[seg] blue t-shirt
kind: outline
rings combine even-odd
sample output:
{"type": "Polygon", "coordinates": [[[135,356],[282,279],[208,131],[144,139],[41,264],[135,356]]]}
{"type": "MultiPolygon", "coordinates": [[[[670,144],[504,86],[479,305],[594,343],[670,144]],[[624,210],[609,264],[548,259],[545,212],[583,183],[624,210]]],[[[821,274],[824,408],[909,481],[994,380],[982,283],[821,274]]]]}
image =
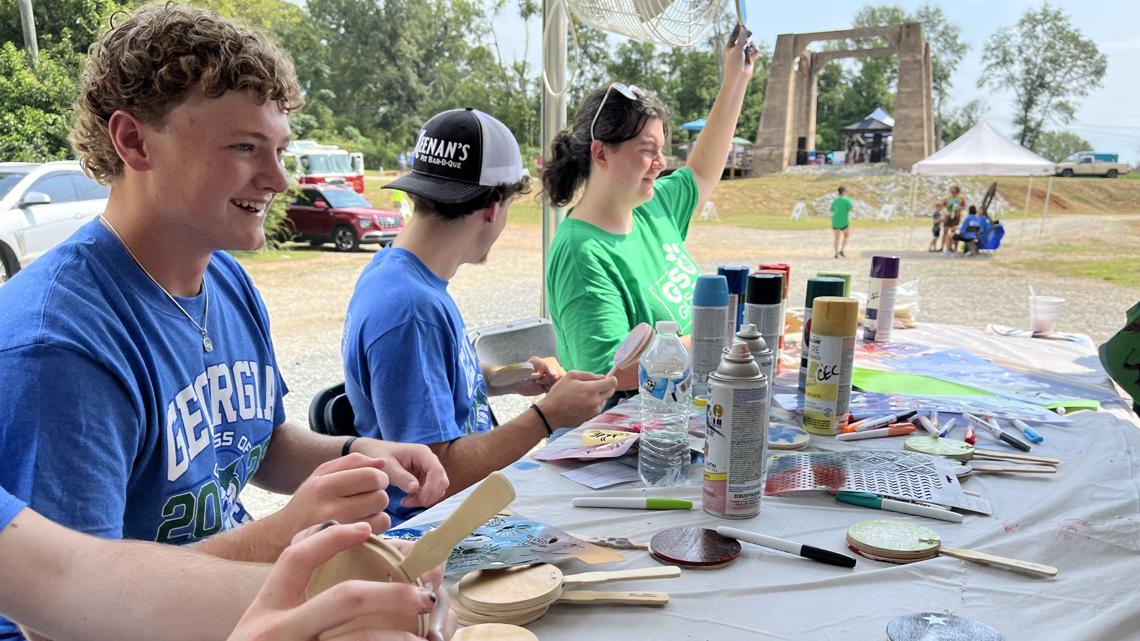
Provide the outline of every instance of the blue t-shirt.
{"type": "Polygon", "coordinates": [[[969,215],[962,221],[959,234],[965,239],[974,239],[984,237],[988,226],[985,219],[982,216],[976,215],[969,215]],[[972,225],[977,227],[977,231],[969,231],[972,225]]]}
{"type": "MultiPolygon", "coordinates": [[[[348,307],[342,346],[347,394],[355,414],[355,428],[359,435],[392,441],[427,444],[440,443],[492,428],[485,381],[457,306],[447,291],[447,282],[430,271],[416,255],[402,248],[390,247],[379,251],[361,274],[348,307]]],[[[388,510],[394,526],[422,510],[399,505],[405,495],[394,487],[389,490],[390,504],[388,510]]]]}
{"type": "Polygon", "coordinates": [[[26,506],[24,502],[8,493],[1,485],[0,487],[0,532],[2,532],[7,526],[26,506]]]}
{"type": "Polygon", "coordinates": [[[238,496],[265,456],[272,431],[285,420],[282,398],[287,391],[278,371],[265,306],[245,271],[226,253],[213,254],[205,275],[206,293],[177,301],[201,324],[208,294],[208,332],[215,349],[205,353],[201,334],[156,284],[149,279],[110,232],[96,219],[0,288],[0,372],[12,373],[0,388],[0,483],[44,516],[63,525],[104,538],[128,538],[177,544],[191,543],[250,519],[238,496]]]}

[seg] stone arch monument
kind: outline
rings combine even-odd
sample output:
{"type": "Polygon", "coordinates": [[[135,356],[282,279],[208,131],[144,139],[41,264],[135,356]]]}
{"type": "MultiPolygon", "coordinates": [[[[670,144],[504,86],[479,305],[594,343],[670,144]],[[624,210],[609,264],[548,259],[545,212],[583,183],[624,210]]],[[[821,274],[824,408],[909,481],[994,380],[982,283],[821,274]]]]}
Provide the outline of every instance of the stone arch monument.
{"type": "Polygon", "coordinates": [[[819,75],[828,63],[843,58],[899,56],[899,68],[891,162],[892,167],[909,170],[912,165],[934,152],[935,139],[932,103],[932,64],[929,46],[923,37],[921,24],[912,22],[890,26],[798,34],[783,34],[778,36],[772,60],[753,164],[753,173],[776,173],[795,163],[797,150],[814,148],[816,125],[817,88],[819,75]],[[885,47],[813,52],[806,49],[810,44],[819,41],[867,38],[881,37],[889,43],[885,47]]]}

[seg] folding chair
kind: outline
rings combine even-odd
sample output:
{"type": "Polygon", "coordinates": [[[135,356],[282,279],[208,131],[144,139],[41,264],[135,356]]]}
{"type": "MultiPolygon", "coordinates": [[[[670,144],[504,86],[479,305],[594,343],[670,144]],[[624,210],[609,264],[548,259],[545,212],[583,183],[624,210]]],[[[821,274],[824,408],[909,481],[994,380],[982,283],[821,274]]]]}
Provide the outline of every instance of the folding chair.
{"type": "Polygon", "coordinates": [[[801,202],[797,202],[794,206],[791,215],[791,220],[798,221],[806,215],[807,211],[805,203],[801,202]]]}
{"type": "Polygon", "coordinates": [[[342,382],[322,390],[315,395],[310,405],[309,412],[310,429],[317,433],[336,436],[343,436],[356,435],[354,424],[354,413],[345,391],[345,384],[342,382]]]}
{"type": "Polygon", "coordinates": [[[877,221],[890,222],[896,212],[897,206],[894,204],[884,204],[876,215],[875,220],[877,221]]]}

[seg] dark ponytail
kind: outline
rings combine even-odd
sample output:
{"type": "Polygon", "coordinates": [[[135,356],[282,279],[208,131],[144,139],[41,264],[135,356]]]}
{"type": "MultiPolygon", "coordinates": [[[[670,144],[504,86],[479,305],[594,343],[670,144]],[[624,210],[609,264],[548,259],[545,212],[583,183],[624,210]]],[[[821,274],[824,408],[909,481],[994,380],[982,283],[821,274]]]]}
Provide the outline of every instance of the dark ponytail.
{"type": "MultiPolygon", "coordinates": [[[[591,169],[591,144],[593,139],[616,146],[639,135],[648,121],[659,118],[667,128],[669,116],[667,108],[653,94],[637,91],[638,100],[631,100],[613,90],[606,100],[607,86],[590,93],[580,105],[571,129],[557,133],[551,143],[551,156],[544,159],[541,175],[544,190],[554,207],[563,207],[570,204],[578,190],[588,179],[591,169]],[[604,108],[599,114],[599,105],[604,108]]],[[[666,130],[666,142],[669,135],[666,130]]]]}
{"type": "Polygon", "coordinates": [[[564,207],[570,203],[580,186],[584,183],[590,172],[590,143],[575,140],[575,134],[567,130],[557,133],[552,142],[551,158],[544,160],[541,176],[544,190],[555,207],[564,207]]]}

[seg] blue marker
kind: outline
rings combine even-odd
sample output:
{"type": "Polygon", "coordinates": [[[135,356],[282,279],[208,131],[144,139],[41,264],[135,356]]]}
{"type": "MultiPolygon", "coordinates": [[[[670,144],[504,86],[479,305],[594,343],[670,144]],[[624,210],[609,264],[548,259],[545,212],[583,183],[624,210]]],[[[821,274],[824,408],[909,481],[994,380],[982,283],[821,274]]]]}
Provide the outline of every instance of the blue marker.
{"type": "Polygon", "coordinates": [[[956,423],[957,419],[956,418],[952,418],[943,425],[941,430],[938,436],[942,438],[948,437],[956,423]]]}
{"type": "Polygon", "coordinates": [[[1031,427],[1019,419],[1014,418],[1010,420],[1022,433],[1026,439],[1035,444],[1041,444],[1045,439],[1031,427]]]}

